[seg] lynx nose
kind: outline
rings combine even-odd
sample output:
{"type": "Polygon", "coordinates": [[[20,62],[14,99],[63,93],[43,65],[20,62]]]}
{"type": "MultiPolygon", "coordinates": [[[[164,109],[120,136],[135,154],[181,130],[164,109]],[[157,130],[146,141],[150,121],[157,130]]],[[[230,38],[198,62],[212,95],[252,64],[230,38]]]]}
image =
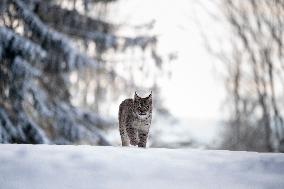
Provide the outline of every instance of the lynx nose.
{"type": "Polygon", "coordinates": [[[146,115],[146,112],[144,112],[140,111],[140,115],[146,115]]]}

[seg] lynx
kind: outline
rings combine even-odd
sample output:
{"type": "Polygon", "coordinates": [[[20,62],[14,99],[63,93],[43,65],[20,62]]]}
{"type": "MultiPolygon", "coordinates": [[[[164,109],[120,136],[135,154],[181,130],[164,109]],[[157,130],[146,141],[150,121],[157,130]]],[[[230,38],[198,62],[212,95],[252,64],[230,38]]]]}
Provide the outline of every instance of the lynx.
{"type": "Polygon", "coordinates": [[[144,98],[139,97],[135,91],[134,99],[127,99],[123,101],[122,102],[119,107],[119,129],[121,137],[122,142],[122,146],[129,146],[129,144],[133,145],[134,146],[138,145],[138,147],[146,147],[147,140],[152,117],[152,93],[148,96],[144,98]]]}

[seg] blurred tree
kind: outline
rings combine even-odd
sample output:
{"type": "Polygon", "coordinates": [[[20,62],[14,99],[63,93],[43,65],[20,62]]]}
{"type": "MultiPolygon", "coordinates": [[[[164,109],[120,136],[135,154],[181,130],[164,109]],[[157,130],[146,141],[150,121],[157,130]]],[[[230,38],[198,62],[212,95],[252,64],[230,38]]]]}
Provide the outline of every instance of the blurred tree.
{"type": "Polygon", "coordinates": [[[108,145],[101,131],[115,124],[109,117],[102,115],[99,109],[107,95],[106,90],[117,91],[116,96],[121,92],[133,90],[137,85],[131,77],[126,77],[118,71],[116,62],[117,58],[114,54],[122,54],[129,49],[139,48],[143,51],[148,51],[155,63],[155,69],[160,70],[161,59],[156,53],[156,38],[152,36],[136,36],[132,37],[120,36],[115,33],[118,27],[102,19],[102,15],[107,14],[107,5],[113,0],[53,0],[49,1],[39,0],[1,0],[0,5],[0,91],[0,142],[5,143],[53,143],[57,144],[84,143],[108,145]],[[95,98],[91,103],[95,113],[83,109],[84,105],[90,104],[90,91],[95,98]],[[80,99],[84,99],[85,104],[81,105],[80,99]]]}
{"type": "Polygon", "coordinates": [[[278,151],[284,138],[283,110],[284,68],[283,60],[284,50],[283,46],[284,40],[284,0],[260,0],[262,1],[250,0],[245,1],[239,0],[222,0],[222,9],[229,24],[232,30],[231,49],[226,49],[219,56],[226,64],[227,72],[226,85],[231,105],[231,116],[227,126],[223,148],[237,150],[268,151],[278,151]]]}

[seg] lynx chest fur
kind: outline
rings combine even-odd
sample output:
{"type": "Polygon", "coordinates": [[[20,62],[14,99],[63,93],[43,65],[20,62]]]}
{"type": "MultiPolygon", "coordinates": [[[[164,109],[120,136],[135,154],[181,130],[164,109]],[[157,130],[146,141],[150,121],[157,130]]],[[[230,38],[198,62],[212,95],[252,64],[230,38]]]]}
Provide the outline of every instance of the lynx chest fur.
{"type": "Polygon", "coordinates": [[[148,131],[150,127],[150,120],[148,120],[152,118],[150,116],[144,119],[145,120],[134,119],[133,124],[132,123],[133,128],[137,129],[138,130],[144,131],[148,131]]]}
{"type": "Polygon", "coordinates": [[[121,137],[122,142],[122,146],[127,146],[130,144],[135,146],[138,145],[138,147],[146,147],[147,140],[152,118],[152,93],[147,97],[143,98],[139,97],[135,92],[134,99],[127,99],[122,102],[119,107],[119,129],[121,137]]]}

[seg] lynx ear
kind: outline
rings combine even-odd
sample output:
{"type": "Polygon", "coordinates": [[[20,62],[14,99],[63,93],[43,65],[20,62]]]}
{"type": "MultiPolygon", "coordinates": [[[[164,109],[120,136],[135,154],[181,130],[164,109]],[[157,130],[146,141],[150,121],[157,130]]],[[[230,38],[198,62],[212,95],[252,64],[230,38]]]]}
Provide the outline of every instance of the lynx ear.
{"type": "Polygon", "coordinates": [[[148,97],[145,98],[151,99],[152,97],[152,90],[148,97]]]}
{"type": "Polygon", "coordinates": [[[135,91],[134,99],[139,99],[140,98],[137,94],[136,92],[138,91],[135,91]]]}

